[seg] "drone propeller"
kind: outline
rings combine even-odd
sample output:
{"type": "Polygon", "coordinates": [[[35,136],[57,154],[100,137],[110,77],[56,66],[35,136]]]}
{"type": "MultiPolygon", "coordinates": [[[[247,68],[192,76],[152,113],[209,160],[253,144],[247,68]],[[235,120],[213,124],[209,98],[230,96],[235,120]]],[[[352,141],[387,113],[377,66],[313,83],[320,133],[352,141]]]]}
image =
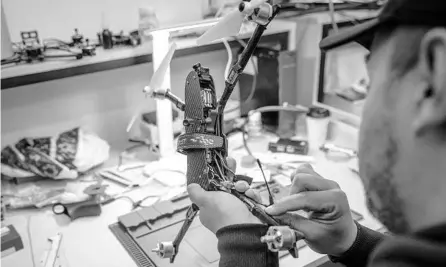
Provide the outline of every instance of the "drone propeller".
{"type": "Polygon", "coordinates": [[[174,54],[177,47],[176,42],[172,43],[166,55],[161,62],[161,63],[158,68],[154,73],[148,87],[144,88],[144,92],[149,94],[149,96],[152,96],[155,92],[156,94],[155,90],[161,89],[162,84],[166,74],[167,70],[169,67],[174,54]]]}
{"type": "Polygon", "coordinates": [[[224,17],[215,25],[207,31],[201,36],[197,40],[197,44],[202,45],[211,42],[215,40],[220,39],[231,36],[236,36],[239,32],[245,17],[253,14],[254,10],[263,4],[267,2],[267,0],[252,0],[249,2],[242,1],[238,6],[238,9],[233,10],[229,14],[224,17]]]}
{"type": "MultiPolygon", "coordinates": [[[[169,67],[177,46],[175,42],[170,45],[169,50],[161,62],[158,68],[154,73],[148,86],[146,86],[142,91],[151,97],[155,97],[155,95],[163,95],[167,92],[168,88],[161,88],[164,79],[166,75],[167,70],[169,67]]],[[[141,111],[140,111],[134,115],[131,120],[127,128],[127,132],[129,132],[139,115],[140,115],[141,111]]]]}

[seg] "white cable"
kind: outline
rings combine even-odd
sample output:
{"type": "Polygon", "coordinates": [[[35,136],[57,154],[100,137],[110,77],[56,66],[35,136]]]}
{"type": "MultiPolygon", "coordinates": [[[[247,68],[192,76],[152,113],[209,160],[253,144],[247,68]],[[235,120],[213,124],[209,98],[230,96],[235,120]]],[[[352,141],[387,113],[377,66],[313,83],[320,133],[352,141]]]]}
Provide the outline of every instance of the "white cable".
{"type": "Polygon", "coordinates": [[[336,31],[334,32],[338,32],[339,30],[339,29],[335,21],[335,10],[333,0],[329,0],[329,5],[331,21],[333,28],[336,31]]]}
{"type": "Polygon", "coordinates": [[[226,48],[228,56],[228,60],[225,68],[224,77],[226,79],[228,77],[232,62],[233,61],[232,52],[231,48],[228,42],[224,37],[222,40],[222,41],[226,48]]]}

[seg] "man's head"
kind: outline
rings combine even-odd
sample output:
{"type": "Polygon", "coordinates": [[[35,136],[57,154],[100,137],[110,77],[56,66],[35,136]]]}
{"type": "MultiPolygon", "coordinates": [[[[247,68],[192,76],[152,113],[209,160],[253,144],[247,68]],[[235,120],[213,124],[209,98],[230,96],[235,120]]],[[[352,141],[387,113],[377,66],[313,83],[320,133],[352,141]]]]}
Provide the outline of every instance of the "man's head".
{"type": "MultiPolygon", "coordinates": [[[[433,23],[400,23],[396,20],[390,20],[373,25],[373,41],[370,47],[370,56],[367,65],[371,82],[363,113],[360,134],[360,150],[359,157],[361,177],[364,182],[368,197],[369,208],[392,232],[402,233],[419,229],[437,223],[446,221],[444,206],[446,202],[446,28],[442,25],[437,26],[433,23]]],[[[442,0],[423,1],[426,6],[433,2],[446,2],[442,0]]],[[[398,0],[399,6],[414,0],[403,1],[398,0]]],[[[400,19],[404,15],[399,11],[398,15],[400,19]]]]}

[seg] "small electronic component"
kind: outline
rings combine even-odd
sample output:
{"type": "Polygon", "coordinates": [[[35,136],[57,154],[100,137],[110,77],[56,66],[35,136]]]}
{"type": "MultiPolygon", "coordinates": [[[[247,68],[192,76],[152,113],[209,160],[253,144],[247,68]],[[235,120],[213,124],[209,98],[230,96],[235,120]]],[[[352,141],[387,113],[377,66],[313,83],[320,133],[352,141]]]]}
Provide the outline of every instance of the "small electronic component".
{"type": "Polygon", "coordinates": [[[280,138],[276,143],[271,142],[269,143],[269,147],[268,147],[271,152],[280,153],[296,154],[303,155],[307,155],[308,153],[308,142],[303,140],[296,140],[284,139],[280,138]]]}
{"type": "Polygon", "coordinates": [[[116,46],[130,46],[134,47],[140,45],[142,42],[141,38],[138,31],[137,30],[133,31],[132,31],[127,35],[122,31],[121,31],[117,34],[113,34],[110,30],[106,29],[104,29],[104,31],[97,34],[99,43],[98,45],[103,47],[105,49],[110,49],[116,46]]]}

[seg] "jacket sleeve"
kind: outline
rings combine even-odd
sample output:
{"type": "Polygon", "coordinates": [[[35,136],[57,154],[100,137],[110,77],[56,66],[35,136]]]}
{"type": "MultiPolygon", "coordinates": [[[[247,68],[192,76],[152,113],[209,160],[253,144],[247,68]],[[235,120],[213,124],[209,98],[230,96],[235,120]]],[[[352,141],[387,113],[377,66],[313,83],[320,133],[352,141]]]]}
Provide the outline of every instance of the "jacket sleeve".
{"type": "Polygon", "coordinates": [[[268,229],[268,226],[260,224],[241,224],[237,225],[233,225],[224,227],[217,231],[216,235],[218,239],[218,250],[220,254],[220,258],[219,267],[278,267],[279,263],[278,254],[269,251],[266,244],[261,243],[260,240],[261,236],[265,235],[268,229]]]}
{"type": "Polygon", "coordinates": [[[352,246],[344,254],[339,257],[329,256],[331,261],[336,262],[343,264],[348,267],[358,267],[367,266],[367,264],[369,257],[375,248],[385,237],[387,236],[383,234],[372,230],[368,228],[363,226],[356,222],[358,228],[358,232],[355,240],[352,246]]]}

